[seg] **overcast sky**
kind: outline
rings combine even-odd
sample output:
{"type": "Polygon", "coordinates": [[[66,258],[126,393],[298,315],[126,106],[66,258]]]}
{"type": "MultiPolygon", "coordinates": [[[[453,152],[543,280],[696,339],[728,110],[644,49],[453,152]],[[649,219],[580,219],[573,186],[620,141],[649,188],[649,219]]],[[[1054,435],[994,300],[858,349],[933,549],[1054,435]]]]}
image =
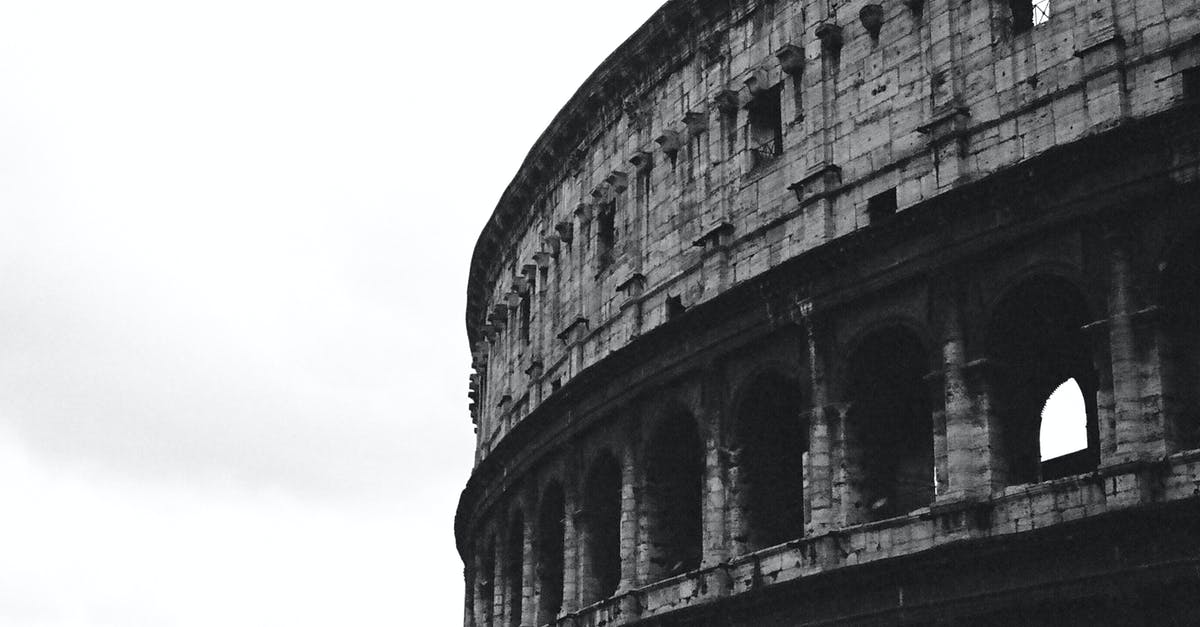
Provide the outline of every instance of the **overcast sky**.
{"type": "Polygon", "coordinates": [[[462,608],[461,564],[454,548],[451,516],[471,465],[473,440],[466,399],[469,354],[462,322],[467,265],[478,233],[529,146],[594,67],[658,7],[659,2],[421,2],[210,0],[204,2],[0,0],[0,458],[0,626],[458,625],[462,608]]]}

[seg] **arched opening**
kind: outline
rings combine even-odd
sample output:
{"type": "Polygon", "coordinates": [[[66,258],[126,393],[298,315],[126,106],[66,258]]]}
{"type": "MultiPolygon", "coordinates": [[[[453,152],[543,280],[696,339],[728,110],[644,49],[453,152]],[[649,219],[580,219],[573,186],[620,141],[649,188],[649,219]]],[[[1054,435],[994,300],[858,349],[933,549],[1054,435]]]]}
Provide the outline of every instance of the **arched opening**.
{"type": "Polygon", "coordinates": [[[524,584],[523,580],[524,546],[524,515],[519,510],[514,516],[506,537],[505,556],[505,594],[507,603],[508,621],[510,627],[520,627],[523,607],[523,598],[524,584]]]}
{"type": "Polygon", "coordinates": [[[743,515],[746,547],[752,551],[771,546],[802,536],[804,527],[803,457],[808,448],[808,426],[802,418],[801,401],[797,384],[779,375],[772,374],[756,378],[745,390],[737,411],[733,432],[736,452],[737,503],[743,515]]]}
{"type": "Polygon", "coordinates": [[[1200,447],[1200,231],[1177,246],[1161,268],[1166,337],[1163,359],[1164,371],[1164,403],[1169,425],[1175,430],[1174,438],[1182,450],[1200,447]]]}
{"type": "Polygon", "coordinates": [[[583,582],[583,601],[585,605],[610,597],[616,591],[620,578],[620,526],[622,478],[620,466],[611,454],[602,454],[592,465],[587,475],[583,496],[584,506],[581,519],[583,582]]]}
{"type": "Polygon", "coordinates": [[[927,352],[921,342],[908,330],[897,326],[875,332],[866,338],[850,359],[847,380],[850,409],[846,419],[845,450],[848,481],[854,493],[862,519],[869,521],[905,514],[930,503],[934,495],[934,461],[931,406],[924,377],[929,371],[927,352]]]}
{"type": "Polygon", "coordinates": [[[535,572],[537,600],[537,624],[542,625],[553,622],[562,608],[564,566],[563,557],[565,534],[565,506],[564,495],[561,485],[553,483],[544,490],[539,507],[535,543],[535,572]]]}
{"type": "Polygon", "coordinates": [[[478,584],[477,600],[479,609],[479,617],[483,627],[492,627],[494,623],[495,576],[496,568],[496,545],[493,539],[489,539],[484,545],[479,561],[478,584]]]}
{"type": "Polygon", "coordinates": [[[646,481],[646,512],[650,544],[650,580],[654,581],[699,568],[701,556],[701,496],[704,468],[703,447],[693,418],[685,411],[669,416],[657,429],[647,446],[646,481]]]}
{"type": "Polygon", "coordinates": [[[1088,340],[1082,328],[1089,318],[1085,302],[1076,288],[1067,281],[1054,277],[1042,276],[1029,279],[1012,289],[996,307],[988,337],[988,353],[995,360],[994,405],[999,417],[1000,451],[1004,460],[1009,484],[1028,483],[1078,474],[1096,468],[1099,458],[1096,398],[1097,379],[1088,340]],[[1067,433],[1056,432],[1056,438],[1065,441],[1085,441],[1085,448],[1052,458],[1042,455],[1043,411],[1052,408],[1060,413],[1046,416],[1054,427],[1064,424],[1070,427],[1067,433]],[[1069,401],[1073,379],[1083,397],[1082,416],[1078,408],[1060,407],[1056,397],[1054,406],[1048,406],[1053,394],[1060,389],[1069,401]]]}

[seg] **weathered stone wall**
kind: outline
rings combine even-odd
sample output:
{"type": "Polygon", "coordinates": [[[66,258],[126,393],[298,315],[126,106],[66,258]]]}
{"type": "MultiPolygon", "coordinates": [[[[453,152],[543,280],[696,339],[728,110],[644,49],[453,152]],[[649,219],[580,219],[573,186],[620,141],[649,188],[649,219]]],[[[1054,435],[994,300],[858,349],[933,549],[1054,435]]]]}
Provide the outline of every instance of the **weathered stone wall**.
{"type": "MultiPolygon", "coordinates": [[[[816,2],[670,2],[595,72],[539,140],[479,239],[468,294],[468,331],[474,344],[473,414],[478,430],[477,466],[460,504],[456,532],[467,569],[467,625],[630,624],[671,614],[705,625],[702,608],[725,607],[747,592],[832,577],[844,566],[920,558],[957,542],[1011,537],[1018,551],[1033,551],[1030,532],[1074,521],[1102,531],[1110,515],[1181,502],[1196,493],[1200,424],[1200,254],[1200,144],[1200,10],[1194,2],[1051,1],[1049,21],[1021,29],[1008,2],[931,0],[869,6],[816,2]],[[1053,464],[1039,463],[1037,430],[1046,384],[1076,378],[1085,393],[1088,447],[1053,464]],[[801,424],[794,446],[776,446],[746,425],[781,434],[801,424]],[[602,458],[610,464],[605,481],[588,481],[602,458]],[[800,477],[773,477],[771,468],[799,469],[800,477]],[[755,404],[754,394],[788,399],[755,404]]],[[[1076,571],[1067,566],[1046,588],[1077,586],[1076,571]]],[[[1152,555],[1135,567],[1167,571],[1152,555]]],[[[995,594],[1029,576],[1014,571],[995,594]]]]}

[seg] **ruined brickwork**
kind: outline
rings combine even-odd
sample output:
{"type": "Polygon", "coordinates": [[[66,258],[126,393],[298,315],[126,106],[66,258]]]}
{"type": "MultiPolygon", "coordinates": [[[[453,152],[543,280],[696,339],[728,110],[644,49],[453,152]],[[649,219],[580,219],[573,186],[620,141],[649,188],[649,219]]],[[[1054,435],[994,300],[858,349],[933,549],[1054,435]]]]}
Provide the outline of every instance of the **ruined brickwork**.
{"type": "Polygon", "coordinates": [[[467,328],[473,347],[472,414],[478,437],[476,467],[460,501],[455,531],[464,564],[466,626],[910,624],[1199,624],[1200,496],[1200,6],[1193,0],[910,0],[894,2],[671,0],[597,69],[539,138],[479,237],[468,287],[467,328]],[[1051,391],[1073,379],[1083,393],[1082,450],[1050,460],[1040,456],[1040,412],[1051,391]]]}

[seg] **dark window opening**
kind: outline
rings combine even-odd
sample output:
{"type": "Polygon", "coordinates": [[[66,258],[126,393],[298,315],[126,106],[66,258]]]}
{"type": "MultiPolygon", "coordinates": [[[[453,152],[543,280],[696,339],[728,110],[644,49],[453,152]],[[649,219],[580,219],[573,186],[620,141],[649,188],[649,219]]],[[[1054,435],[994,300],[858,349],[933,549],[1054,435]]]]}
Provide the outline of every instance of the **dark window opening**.
{"type": "Polygon", "coordinates": [[[1036,26],[1047,22],[1050,17],[1050,0],[1009,0],[1012,19],[1012,30],[1014,34],[1028,32],[1036,26]]]}
{"type": "Polygon", "coordinates": [[[793,104],[795,112],[794,120],[798,121],[803,119],[804,115],[803,88],[802,83],[802,79],[800,75],[796,75],[793,79],[793,88],[792,92],[793,98],[793,104]]]}
{"type": "Polygon", "coordinates": [[[554,392],[558,391],[561,387],[561,380],[557,378],[551,381],[551,391],[554,392]]]}
{"type": "Polygon", "coordinates": [[[989,332],[988,353],[995,362],[993,404],[1001,422],[1000,452],[1007,468],[1007,483],[1013,485],[1074,475],[1096,469],[1099,458],[1097,412],[1095,399],[1098,381],[1092,360],[1090,344],[1082,328],[1090,319],[1083,298],[1069,282],[1053,277],[1037,277],[1026,281],[1009,292],[997,307],[989,332]],[[1077,428],[1082,429],[1086,446],[1083,450],[1043,462],[1041,449],[1042,413],[1054,392],[1073,378],[1083,395],[1085,417],[1077,422],[1077,428]]]}
{"type": "Polygon", "coordinates": [[[670,417],[659,426],[647,447],[646,486],[646,515],[650,554],[650,581],[655,581],[697,569],[701,558],[701,504],[704,467],[703,447],[693,418],[688,413],[678,413],[670,417]]]}
{"type": "Polygon", "coordinates": [[[686,308],[683,304],[680,296],[668,296],[666,300],[666,312],[667,320],[672,320],[683,314],[686,308]]]}
{"type": "Polygon", "coordinates": [[[877,224],[881,223],[891,216],[895,214],[897,210],[897,197],[895,188],[891,188],[868,199],[867,208],[868,219],[870,224],[877,224]]]}
{"type": "Polygon", "coordinates": [[[1166,336],[1163,359],[1164,369],[1164,407],[1176,446],[1181,449],[1200,448],[1200,231],[1182,241],[1168,257],[1162,269],[1162,283],[1166,336]]]}
{"type": "Polygon", "coordinates": [[[535,550],[536,558],[535,566],[536,594],[538,601],[537,624],[542,625],[554,622],[562,606],[563,582],[564,569],[563,558],[565,531],[565,504],[561,486],[553,484],[544,491],[539,508],[535,550]]]}
{"type": "Polygon", "coordinates": [[[734,431],[736,446],[735,464],[737,503],[743,514],[746,536],[742,539],[750,552],[803,536],[804,527],[803,454],[808,448],[808,426],[801,420],[802,406],[797,383],[780,376],[766,376],[758,379],[746,390],[738,411],[734,431]]]}
{"type": "Polygon", "coordinates": [[[1200,67],[1193,67],[1182,72],[1182,88],[1183,98],[1190,102],[1200,102],[1200,67]]]}
{"type": "Polygon", "coordinates": [[[726,157],[731,158],[736,154],[738,133],[736,108],[720,116],[723,128],[726,147],[726,157]]]}
{"type": "Polygon", "coordinates": [[[612,455],[605,455],[593,464],[585,484],[583,517],[581,517],[583,582],[583,601],[585,605],[610,597],[616,591],[620,578],[620,535],[622,488],[621,469],[612,455]]]}
{"type": "Polygon", "coordinates": [[[615,226],[616,201],[602,204],[597,216],[597,238],[598,246],[597,253],[598,265],[601,270],[608,268],[614,261],[614,250],[617,240],[617,234],[615,226]]]}
{"type": "Polygon", "coordinates": [[[931,403],[924,376],[929,370],[929,361],[922,343],[910,332],[899,327],[879,331],[867,337],[848,362],[848,399],[852,406],[846,422],[846,464],[862,520],[879,520],[905,514],[931,503],[934,495],[934,465],[931,403]]]}
{"type": "Polygon", "coordinates": [[[648,210],[651,192],[651,170],[647,168],[638,171],[635,177],[635,183],[634,187],[635,195],[635,202],[638,209],[644,213],[648,210]]]}
{"type": "Polygon", "coordinates": [[[524,528],[524,516],[518,512],[513,520],[509,531],[505,554],[506,559],[505,578],[509,623],[509,627],[520,627],[523,604],[523,588],[524,528]]]}
{"type": "Polygon", "coordinates": [[[519,338],[526,344],[530,344],[531,310],[532,283],[531,288],[529,292],[522,296],[519,305],[519,338]]]}
{"type": "Polygon", "coordinates": [[[782,115],[780,97],[782,85],[778,85],[759,94],[747,107],[750,149],[754,159],[753,166],[761,165],[783,154],[783,138],[782,115]]]}

